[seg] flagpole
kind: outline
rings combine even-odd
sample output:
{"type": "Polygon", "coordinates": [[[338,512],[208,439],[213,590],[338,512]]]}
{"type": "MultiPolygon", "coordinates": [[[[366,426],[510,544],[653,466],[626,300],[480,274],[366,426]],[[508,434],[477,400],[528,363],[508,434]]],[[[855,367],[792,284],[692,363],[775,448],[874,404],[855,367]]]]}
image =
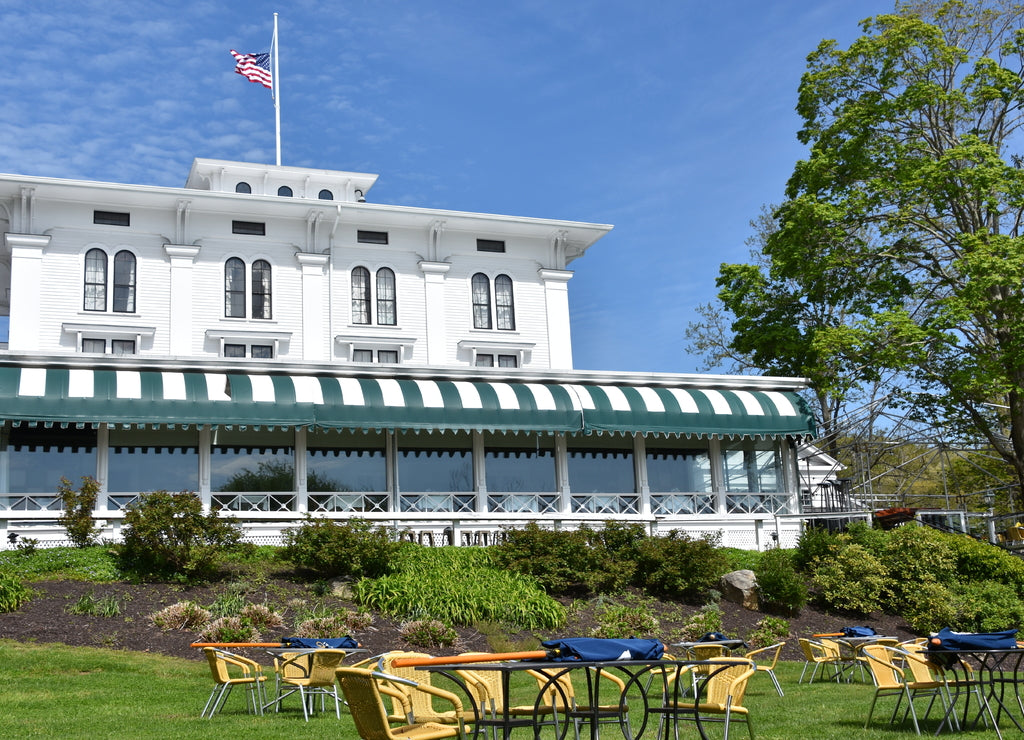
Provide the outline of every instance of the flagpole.
{"type": "Polygon", "coordinates": [[[271,49],[273,62],[273,93],[275,112],[276,136],[276,165],[281,166],[281,136],[280,113],[280,88],[278,36],[278,15],[275,11],[274,16],[274,31],[271,49]]]}

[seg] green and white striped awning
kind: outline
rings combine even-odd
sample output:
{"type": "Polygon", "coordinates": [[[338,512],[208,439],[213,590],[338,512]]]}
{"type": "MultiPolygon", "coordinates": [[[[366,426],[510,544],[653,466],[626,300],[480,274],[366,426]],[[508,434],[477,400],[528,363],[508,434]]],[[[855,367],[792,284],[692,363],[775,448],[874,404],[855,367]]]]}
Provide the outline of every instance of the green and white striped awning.
{"type": "Polygon", "coordinates": [[[409,379],[300,374],[260,374],[212,372],[0,366],[0,416],[3,420],[82,425],[98,424],[187,426],[306,427],[361,429],[475,430],[586,433],[644,433],[695,436],[806,436],[814,434],[814,421],[799,396],[789,391],[695,389],[691,388],[527,382],[409,379]]]}

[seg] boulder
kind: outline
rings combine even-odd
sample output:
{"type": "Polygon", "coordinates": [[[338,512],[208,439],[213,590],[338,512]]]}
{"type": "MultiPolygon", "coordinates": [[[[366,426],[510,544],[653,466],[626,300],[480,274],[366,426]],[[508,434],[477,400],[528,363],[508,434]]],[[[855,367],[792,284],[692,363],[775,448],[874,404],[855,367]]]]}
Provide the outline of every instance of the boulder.
{"type": "Polygon", "coordinates": [[[757,610],[759,606],[757,591],[757,583],[755,573],[751,570],[738,570],[725,574],[721,579],[720,585],[723,598],[731,602],[739,604],[750,610],[757,610]]]}

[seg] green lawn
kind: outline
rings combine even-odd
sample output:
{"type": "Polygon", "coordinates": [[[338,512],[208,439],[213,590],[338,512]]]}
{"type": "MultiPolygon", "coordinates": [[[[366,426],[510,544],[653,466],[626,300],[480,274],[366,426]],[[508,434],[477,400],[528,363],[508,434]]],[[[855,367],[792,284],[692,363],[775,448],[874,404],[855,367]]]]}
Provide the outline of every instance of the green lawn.
{"type": "MultiPolygon", "coordinates": [[[[340,723],[331,712],[316,715],[307,725],[295,700],[282,713],[256,717],[245,714],[244,693],[236,688],[222,713],[210,720],[198,718],[212,685],[205,663],[134,652],[24,644],[0,640],[0,736],[58,738],[208,738],[215,740],[253,735],[260,738],[324,738],[358,740],[349,716],[343,712],[340,723]]],[[[778,698],[768,676],[755,676],[748,690],[747,704],[752,710],[757,737],[763,740],[788,740],[802,738],[845,740],[852,737],[870,740],[914,735],[909,724],[900,729],[886,724],[895,698],[882,699],[871,730],[862,729],[874,688],[867,684],[797,683],[802,663],[784,663],[776,670],[787,696],[778,698]]],[[[972,738],[996,738],[995,732],[979,730],[960,734],[972,738]]],[[[748,735],[739,724],[732,728],[732,736],[740,740],[748,735]]],[[[619,734],[603,727],[604,740],[615,740],[619,734]]],[[[926,735],[934,733],[936,725],[932,720],[923,729],[926,735]]],[[[680,737],[697,737],[692,725],[680,737]]],[[[530,733],[519,730],[512,737],[529,738],[530,733]]],[[[1007,736],[1020,735],[1009,722],[1007,736]]],[[[655,737],[649,729],[644,738],[655,737]]]]}

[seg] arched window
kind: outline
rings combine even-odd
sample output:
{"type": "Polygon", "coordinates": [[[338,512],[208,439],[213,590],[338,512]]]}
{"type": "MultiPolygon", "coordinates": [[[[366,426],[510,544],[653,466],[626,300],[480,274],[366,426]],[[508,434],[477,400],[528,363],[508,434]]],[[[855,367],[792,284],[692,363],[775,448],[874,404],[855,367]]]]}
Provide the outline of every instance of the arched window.
{"type": "Polygon", "coordinates": [[[382,268],[377,271],[376,278],[376,291],[377,323],[381,325],[396,325],[396,285],[394,272],[388,268],[382,268]]]}
{"type": "Polygon", "coordinates": [[[333,200],[333,192],[327,189],[323,189],[319,192],[318,197],[321,200],[333,200]]]}
{"type": "Polygon", "coordinates": [[[86,253],[85,260],[84,287],[84,310],[95,311],[106,311],[107,262],[107,255],[102,249],[91,249],[86,253]]]}
{"type": "Polygon", "coordinates": [[[278,196],[285,197],[293,197],[293,192],[291,188],[287,186],[282,186],[278,188],[278,196]]]}
{"type": "Polygon", "coordinates": [[[494,282],[496,326],[497,330],[515,330],[513,287],[511,278],[506,275],[498,275],[494,282]]]}
{"type": "Polygon", "coordinates": [[[235,187],[235,192],[245,194],[251,194],[251,186],[246,182],[242,181],[237,183],[235,187]]]}
{"type": "Polygon", "coordinates": [[[113,302],[112,311],[117,312],[135,313],[136,285],[136,259],[133,253],[123,249],[114,256],[113,277],[113,302]]]}
{"type": "Polygon", "coordinates": [[[225,317],[245,318],[245,283],[246,279],[245,272],[245,266],[242,260],[238,258],[229,258],[225,264],[225,317]]]}
{"type": "Polygon", "coordinates": [[[262,260],[255,260],[252,265],[252,319],[272,319],[272,297],[271,268],[269,262],[262,260]]]}
{"type": "Polygon", "coordinates": [[[352,323],[357,324],[371,324],[370,303],[370,273],[366,267],[355,267],[352,272],[351,298],[352,304],[352,323]]]}
{"type": "Polygon", "coordinates": [[[490,283],[489,278],[480,272],[472,277],[471,287],[472,291],[473,327],[478,329],[491,329],[490,283]]]}

